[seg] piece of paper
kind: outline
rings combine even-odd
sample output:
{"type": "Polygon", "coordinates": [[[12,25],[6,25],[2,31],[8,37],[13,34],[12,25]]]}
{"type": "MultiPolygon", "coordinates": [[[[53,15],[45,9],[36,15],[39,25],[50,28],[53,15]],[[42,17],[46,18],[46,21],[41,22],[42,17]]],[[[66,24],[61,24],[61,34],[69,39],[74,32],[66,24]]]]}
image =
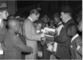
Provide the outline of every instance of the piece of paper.
{"type": "Polygon", "coordinates": [[[3,50],[0,42],[0,55],[3,54],[3,50]]]}
{"type": "Polygon", "coordinates": [[[52,32],[55,32],[55,29],[46,27],[44,28],[46,32],[47,31],[50,32],[48,31],[52,32]]]}
{"type": "Polygon", "coordinates": [[[57,50],[57,43],[55,41],[53,51],[56,52],[57,50]]]}
{"type": "Polygon", "coordinates": [[[50,35],[45,35],[45,36],[50,37],[55,37],[50,35]]]}
{"type": "Polygon", "coordinates": [[[46,27],[45,28],[40,30],[44,33],[52,32],[55,32],[55,29],[46,27]]]}

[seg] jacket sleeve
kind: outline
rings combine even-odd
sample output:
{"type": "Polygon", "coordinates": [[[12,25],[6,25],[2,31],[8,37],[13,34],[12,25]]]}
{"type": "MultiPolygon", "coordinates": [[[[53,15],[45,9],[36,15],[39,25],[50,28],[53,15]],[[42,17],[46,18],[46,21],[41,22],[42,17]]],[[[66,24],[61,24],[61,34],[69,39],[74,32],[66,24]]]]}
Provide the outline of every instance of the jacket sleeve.
{"type": "Polygon", "coordinates": [[[67,37],[66,36],[64,37],[63,35],[63,37],[59,35],[60,36],[55,36],[54,39],[55,42],[62,44],[66,42],[67,41],[67,37]]]}
{"type": "Polygon", "coordinates": [[[25,43],[24,45],[22,41],[20,41],[20,39],[16,37],[14,37],[14,39],[13,44],[15,48],[23,52],[33,52],[31,47],[25,45],[25,43]]]}
{"type": "Polygon", "coordinates": [[[24,33],[24,34],[28,40],[36,41],[40,41],[41,39],[41,34],[37,34],[35,29],[34,28],[31,23],[27,22],[24,22],[24,27],[23,25],[24,33]]]}

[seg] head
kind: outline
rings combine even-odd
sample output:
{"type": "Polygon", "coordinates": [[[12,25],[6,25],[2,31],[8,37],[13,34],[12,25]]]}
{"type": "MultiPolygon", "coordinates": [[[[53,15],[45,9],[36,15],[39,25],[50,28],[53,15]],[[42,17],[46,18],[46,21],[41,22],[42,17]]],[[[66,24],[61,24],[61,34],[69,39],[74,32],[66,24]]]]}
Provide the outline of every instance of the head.
{"type": "Polygon", "coordinates": [[[33,22],[39,19],[40,13],[38,11],[34,9],[34,11],[33,9],[30,13],[30,17],[32,18],[33,22]]]}
{"type": "Polygon", "coordinates": [[[60,18],[59,13],[55,13],[53,17],[54,19],[54,24],[57,25],[58,25],[59,22],[61,22],[60,18]]]}
{"type": "Polygon", "coordinates": [[[43,20],[45,23],[48,23],[50,20],[47,15],[44,15],[43,20]]]}
{"type": "Polygon", "coordinates": [[[38,23],[37,25],[37,29],[41,29],[42,25],[42,23],[38,23]]]}
{"type": "Polygon", "coordinates": [[[40,30],[42,26],[42,22],[40,21],[36,21],[34,22],[37,28],[37,30],[40,30]]]}
{"type": "Polygon", "coordinates": [[[5,9],[3,10],[2,8],[0,11],[0,18],[3,19],[7,19],[7,18],[9,15],[8,11],[5,9]]]}
{"type": "Polygon", "coordinates": [[[70,7],[68,6],[63,6],[62,9],[60,18],[61,18],[64,23],[66,23],[66,22],[70,17],[71,19],[71,11],[72,11],[70,7]]]}
{"type": "Polygon", "coordinates": [[[10,19],[8,22],[8,26],[10,31],[11,30],[14,32],[19,32],[20,28],[20,24],[18,20],[15,19],[10,19]]]}
{"type": "Polygon", "coordinates": [[[51,27],[55,26],[54,25],[53,21],[54,22],[53,20],[50,20],[49,25],[51,27]]]}
{"type": "Polygon", "coordinates": [[[73,24],[71,24],[67,27],[67,28],[66,32],[67,30],[67,35],[70,37],[72,37],[77,34],[78,29],[76,28],[78,27],[73,24]]]}

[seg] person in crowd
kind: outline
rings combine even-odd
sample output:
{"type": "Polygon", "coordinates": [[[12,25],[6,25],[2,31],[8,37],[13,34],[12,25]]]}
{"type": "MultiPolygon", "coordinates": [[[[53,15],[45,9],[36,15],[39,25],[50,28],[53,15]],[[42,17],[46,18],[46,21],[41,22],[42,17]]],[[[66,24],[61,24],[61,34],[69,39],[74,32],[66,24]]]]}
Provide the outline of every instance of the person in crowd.
{"type": "Polygon", "coordinates": [[[55,28],[55,27],[53,22],[55,21],[51,20],[50,20],[49,24],[49,28],[55,28]]]}
{"type": "Polygon", "coordinates": [[[9,14],[6,8],[0,8],[0,59],[2,59],[3,55],[3,50],[1,44],[2,46],[1,42],[2,43],[4,36],[7,31],[6,26],[6,22],[4,21],[8,19],[6,18],[10,15],[9,14]]]}
{"type": "Polygon", "coordinates": [[[70,46],[71,50],[70,48],[71,52],[71,58],[72,60],[75,59],[82,59],[82,40],[78,33],[77,34],[78,30],[77,26],[73,25],[75,24],[70,24],[67,28],[67,34],[70,38],[71,36],[71,45],[70,46]]]}
{"type": "Polygon", "coordinates": [[[3,58],[6,59],[12,59],[10,60],[15,59],[16,60],[21,59],[21,52],[25,52],[32,53],[33,51],[31,47],[25,45],[22,40],[21,40],[19,36],[19,32],[20,28],[19,21],[15,19],[10,19],[8,22],[8,28],[9,28],[5,35],[3,42],[3,46],[4,54],[3,58]]]}
{"type": "Polygon", "coordinates": [[[82,16],[79,17],[80,21],[78,23],[78,28],[81,33],[82,31],[82,16]]]}
{"type": "Polygon", "coordinates": [[[37,45],[37,41],[40,41],[45,40],[45,34],[41,33],[42,34],[37,34],[37,32],[35,31],[37,31],[35,26],[33,22],[36,22],[34,21],[38,20],[39,16],[40,16],[39,12],[35,9],[31,10],[30,14],[26,20],[25,19],[23,27],[24,33],[24,35],[26,38],[27,43],[26,41],[27,45],[28,46],[29,46],[33,48],[33,53],[28,55],[27,54],[25,59],[28,60],[26,59],[30,60],[28,59],[32,60],[36,60],[38,49],[37,45]]]}
{"type": "MultiPolygon", "coordinates": [[[[55,27],[56,32],[55,30],[55,36],[59,36],[60,34],[60,32],[64,25],[63,24],[61,20],[60,21],[60,16],[58,12],[53,15],[54,25],[56,28],[55,27]]],[[[54,42],[52,48],[53,46],[52,51],[52,56],[51,54],[50,59],[56,59],[57,60],[56,55],[55,57],[56,53],[56,52],[58,45],[56,42],[54,42]]],[[[56,39],[55,38],[55,40],[56,40],[56,39]]]]}
{"type": "Polygon", "coordinates": [[[76,15],[77,19],[76,17],[76,23],[79,24],[79,23],[82,19],[82,11],[81,11],[77,14],[76,15]]]}
{"type": "Polygon", "coordinates": [[[37,31],[37,33],[40,33],[41,31],[42,26],[42,22],[38,20],[37,21],[33,23],[35,24],[37,31]]]}
{"type": "Polygon", "coordinates": [[[61,15],[60,17],[62,20],[63,23],[64,21],[64,25],[61,30],[59,35],[57,36],[55,36],[54,40],[56,40],[54,41],[58,43],[58,45],[57,50],[55,55],[57,59],[71,59],[70,52],[70,47],[69,49],[70,46],[71,38],[67,36],[66,30],[68,25],[72,23],[75,24],[75,23],[71,16],[71,11],[72,11],[70,7],[68,6],[63,6],[61,9],[61,15]]]}
{"type": "Polygon", "coordinates": [[[57,27],[61,25],[62,23],[60,19],[60,14],[58,12],[53,15],[54,25],[57,27]]]}
{"type": "Polygon", "coordinates": [[[7,20],[15,18],[15,16],[11,14],[10,14],[7,19],[9,19],[7,20]]]}
{"type": "Polygon", "coordinates": [[[59,13],[55,13],[53,17],[54,19],[54,24],[56,28],[56,34],[59,35],[61,30],[63,26],[63,24],[61,20],[60,21],[60,17],[59,13]]]}
{"type": "MultiPolygon", "coordinates": [[[[41,41],[38,41],[38,54],[37,55],[38,59],[42,59],[43,55],[43,51],[42,53],[43,49],[43,48],[41,44],[41,41]]],[[[37,33],[40,34],[42,33],[41,28],[42,30],[42,22],[38,20],[35,22],[35,24],[37,29],[37,33]]]]}

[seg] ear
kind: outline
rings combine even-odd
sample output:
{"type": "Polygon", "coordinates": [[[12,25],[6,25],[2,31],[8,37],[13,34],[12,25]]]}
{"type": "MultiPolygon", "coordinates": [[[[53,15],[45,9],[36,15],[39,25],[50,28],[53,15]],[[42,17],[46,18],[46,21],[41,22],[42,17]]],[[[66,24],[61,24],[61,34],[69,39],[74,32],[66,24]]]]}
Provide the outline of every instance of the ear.
{"type": "Polygon", "coordinates": [[[65,12],[61,12],[62,16],[64,13],[65,12]]]}

